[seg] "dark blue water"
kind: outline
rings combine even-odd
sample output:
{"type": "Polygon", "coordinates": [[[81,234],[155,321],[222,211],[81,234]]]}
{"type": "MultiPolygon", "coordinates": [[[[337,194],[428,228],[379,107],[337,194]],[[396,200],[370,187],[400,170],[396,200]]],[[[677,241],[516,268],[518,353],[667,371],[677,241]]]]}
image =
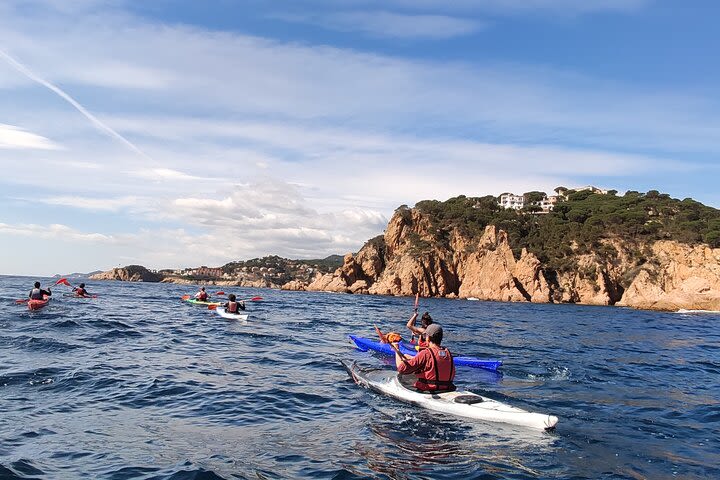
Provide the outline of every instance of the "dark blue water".
{"type": "Polygon", "coordinates": [[[530,410],[551,413],[561,418],[556,432],[547,433],[496,424],[467,421],[414,408],[355,386],[340,365],[338,358],[355,358],[369,365],[383,365],[384,357],[353,351],[346,338],[349,332],[373,337],[372,324],[400,330],[411,313],[412,299],[228,288],[246,298],[261,294],[263,301],[249,303],[250,322],[246,325],[224,320],[202,308],[181,304],[180,295],[194,292],[193,287],[159,284],[90,282],[88,290],[101,294],[95,301],[57,297],[49,308],[33,314],[12,300],[25,296],[35,278],[0,277],[0,478],[214,479],[315,478],[498,478],[720,478],[720,316],[659,313],[612,308],[495,303],[423,299],[420,310],[429,310],[446,328],[446,344],[459,354],[504,359],[503,375],[461,367],[456,372],[460,387],[530,410]]]}

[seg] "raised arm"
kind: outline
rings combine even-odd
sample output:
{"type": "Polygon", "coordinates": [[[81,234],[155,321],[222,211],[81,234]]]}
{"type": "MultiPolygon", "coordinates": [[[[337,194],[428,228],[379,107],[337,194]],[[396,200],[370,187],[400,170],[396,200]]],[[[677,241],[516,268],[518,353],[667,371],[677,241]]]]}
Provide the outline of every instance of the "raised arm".
{"type": "Polygon", "coordinates": [[[415,311],[408,321],[406,326],[413,334],[414,335],[421,335],[425,332],[424,328],[418,327],[415,326],[415,322],[417,318],[419,312],[415,311]]]}

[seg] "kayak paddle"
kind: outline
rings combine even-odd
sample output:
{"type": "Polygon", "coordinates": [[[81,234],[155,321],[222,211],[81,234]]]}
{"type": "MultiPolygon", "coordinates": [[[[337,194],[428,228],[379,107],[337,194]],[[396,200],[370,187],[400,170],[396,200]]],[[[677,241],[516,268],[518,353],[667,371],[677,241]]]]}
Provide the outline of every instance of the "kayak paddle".
{"type": "MultiPolygon", "coordinates": [[[[74,289],[75,290],[76,286],[75,288],[72,284],[71,285],[67,279],[67,278],[61,278],[54,284],[57,285],[62,284],[74,289]]],[[[89,294],[85,295],[77,295],[77,294],[74,296],[81,298],[97,298],[97,294],[89,294]]]]}
{"type": "Polygon", "coordinates": [[[396,343],[389,343],[389,344],[394,351],[399,355],[402,361],[406,364],[408,364],[407,358],[406,357],[398,348],[395,344],[396,343]]]}
{"type": "Polygon", "coordinates": [[[215,295],[220,296],[221,296],[225,295],[225,292],[223,291],[219,291],[215,293],[215,295]]]}
{"type": "Polygon", "coordinates": [[[191,298],[191,296],[189,295],[183,295],[181,298],[181,300],[187,300],[191,298]]]}

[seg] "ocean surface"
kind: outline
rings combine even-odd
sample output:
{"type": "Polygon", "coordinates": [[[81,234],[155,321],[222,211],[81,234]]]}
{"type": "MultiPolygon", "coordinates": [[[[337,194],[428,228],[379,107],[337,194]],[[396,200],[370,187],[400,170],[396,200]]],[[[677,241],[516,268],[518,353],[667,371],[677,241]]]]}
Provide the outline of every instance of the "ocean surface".
{"type": "Polygon", "coordinates": [[[338,361],[352,358],[368,366],[387,366],[388,358],[352,349],[347,334],[374,336],[373,325],[401,331],[412,311],[413,298],[346,295],[221,287],[243,298],[262,296],[262,301],[248,302],[248,324],[224,320],[205,308],[183,304],[179,296],[196,292],[192,286],[111,282],[86,282],[97,300],[62,297],[70,289],[57,285],[50,307],[33,313],[13,301],[26,296],[36,278],[1,276],[0,281],[0,478],[36,479],[254,479],[299,478],[338,479],[372,478],[485,479],[720,478],[720,315],[646,312],[620,308],[519,304],[421,298],[420,313],[427,310],[445,329],[445,344],[458,354],[503,359],[502,375],[459,366],[456,381],[459,387],[532,411],[551,413],[561,418],[556,430],[550,433],[456,418],[415,408],[354,385],[338,361]]]}

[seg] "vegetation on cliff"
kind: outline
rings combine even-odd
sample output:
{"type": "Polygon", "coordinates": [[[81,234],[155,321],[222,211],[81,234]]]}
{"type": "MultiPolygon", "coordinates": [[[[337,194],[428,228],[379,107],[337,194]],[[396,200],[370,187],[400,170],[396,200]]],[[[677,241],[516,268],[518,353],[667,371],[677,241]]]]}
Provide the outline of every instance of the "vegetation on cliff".
{"type": "MultiPolygon", "coordinates": [[[[557,204],[552,212],[545,214],[531,214],[527,211],[506,210],[499,206],[494,196],[476,197],[457,196],[446,201],[425,200],[417,203],[415,207],[431,219],[437,242],[447,245],[452,229],[456,228],[468,235],[480,235],[486,225],[494,225],[507,232],[513,250],[518,254],[524,248],[535,254],[548,270],[563,272],[576,268],[575,258],[578,254],[592,253],[604,260],[611,260],[618,253],[608,240],[620,238],[627,244],[637,244],[636,254],[639,263],[644,261],[644,247],[654,240],[673,240],[691,245],[704,243],[714,247],[720,247],[720,210],[702,204],[687,197],[682,201],[653,190],[646,193],[631,191],[619,197],[614,190],[605,195],[587,191],[571,192],[566,200],[557,204]]],[[[419,254],[427,247],[419,240],[416,248],[419,254]]],[[[405,205],[397,210],[402,214],[410,211],[405,205]]]]}
{"type": "Polygon", "coordinates": [[[273,283],[282,284],[292,280],[297,280],[308,282],[318,273],[330,273],[343,264],[343,257],[339,255],[332,255],[322,259],[300,260],[292,260],[273,255],[249,260],[226,263],[221,267],[223,272],[237,278],[243,277],[254,274],[261,274],[272,279],[273,283]]]}

